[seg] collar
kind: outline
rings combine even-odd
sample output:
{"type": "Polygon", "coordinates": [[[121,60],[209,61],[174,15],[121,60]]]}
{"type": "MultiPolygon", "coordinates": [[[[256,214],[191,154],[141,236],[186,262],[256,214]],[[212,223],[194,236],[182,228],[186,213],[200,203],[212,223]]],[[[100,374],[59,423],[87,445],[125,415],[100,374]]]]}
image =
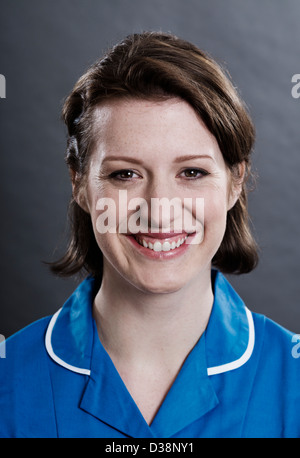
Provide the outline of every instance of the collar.
{"type": "Polygon", "coordinates": [[[90,375],[91,356],[93,341],[93,329],[92,304],[97,291],[97,282],[91,275],[78,286],[74,292],[60,309],[54,314],[49,323],[45,338],[45,346],[50,357],[58,364],[74,372],[85,375],[90,375]]]}
{"type": "Polygon", "coordinates": [[[254,348],[255,336],[254,324],[252,314],[247,308],[239,296],[226,279],[219,271],[212,270],[212,283],[214,286],[214,303],[211,315],[206,331],[206,341],[207,371],[208,375],[214,375],[234,370],[242,366],[248,361],[252,354],[254,348]]]}
{"type": "MultiPolygon", "coordinates": [[[[252,355],[255,337],[253,318],[251,313],[223,275],[219,271],[212,270],[212,282],[214,290],[214,302],[209,323],[205,332],[206,350],[207,372],[208,376],[218,374],[236,369],[244,365],[252,355]]],[[[61,309],[56,312],[51,319],[46,334],[45,343],[48,354],[58,364],[74,372],[85,375],[91,375],[91,359],[94,330],[92,312],[92,303],[100,284],[90,275],[80,284],[61,309]]]]}

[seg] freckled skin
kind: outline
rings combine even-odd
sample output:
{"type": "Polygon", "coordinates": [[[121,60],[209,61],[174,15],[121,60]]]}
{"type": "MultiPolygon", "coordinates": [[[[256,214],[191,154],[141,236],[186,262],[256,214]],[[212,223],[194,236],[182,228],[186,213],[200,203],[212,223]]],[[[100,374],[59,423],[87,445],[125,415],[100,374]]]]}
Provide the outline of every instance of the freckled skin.
{"type": "Polygon", "coordinates": [[[191,246],[182,258],[170,261],[166,269],[166,263],[148,259],[136,253],[124,234],[100,234],[95,230],[97,242],[104,255],[104,272],[107,268],[116,282],[120,276],[141,290],[166,292],[178,289],[187,283],[196,279],[201,271],[210,269],[210,261],[220,245],[225,231],[227,210],[233,205],[229,192],[229,175],[217,142],[190,106],[180,99],[172,99],[162,102],[129,100],[125,101],[117,100],[98,107],[95,111],[94,134],[98,136],[91,158],[87,186],[85,193],[85,204],[92,217],[94,227],[98,215],[96,209],[97,200],[102,197],[110,197],[118,204],[118,193],[120,189],[127,189],[128,200],[139,196],[145,199],[168,197],[190,198],[202,197],[204,201],[204,238],[201,244],[191,246]],[[209,175],[190,181],[179,174],[185,167],[196,167],[205,169],[209,175]],[[116,181],[106,178],[117,169],[129,169],[135,172],[129,181],[116,181]],[[206,156],[177,163],[176,159],[185,155],[206,156]],[[109,160],[116,155],[120,158],[116,161],[109,160]]]}

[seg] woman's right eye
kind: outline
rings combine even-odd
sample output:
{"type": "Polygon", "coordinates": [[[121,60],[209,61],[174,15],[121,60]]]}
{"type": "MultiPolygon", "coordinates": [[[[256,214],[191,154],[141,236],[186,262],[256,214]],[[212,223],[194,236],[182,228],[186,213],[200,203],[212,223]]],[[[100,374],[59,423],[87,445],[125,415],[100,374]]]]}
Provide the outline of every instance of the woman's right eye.
{"type": "Polygon", "coordinates": [[[122,170],[116,171],[111,173],[109,176],[111,178],[119,180],[126,181],[130,180],[130,179],[138,177],[138,175],[132,170],[128,169],[124,169],[122,170]]]}

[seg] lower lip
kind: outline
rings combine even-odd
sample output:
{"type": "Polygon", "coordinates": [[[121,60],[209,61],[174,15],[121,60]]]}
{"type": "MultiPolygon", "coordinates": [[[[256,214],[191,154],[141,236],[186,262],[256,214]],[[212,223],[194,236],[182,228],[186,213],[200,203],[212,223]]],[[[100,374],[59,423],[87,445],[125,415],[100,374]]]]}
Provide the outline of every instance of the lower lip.
{"type": "Polygon", "coordinates": [[[186,244],[186,241],[190,238],[191,238],[196,234],[191,234],[182,245],[179,246],[179,247],[172,250],[166,251],[159,251],[157,252],[151,249],[146,248],[138,243],[135,238],[135,237],[131,235],[127,235],[126,237],[137,250],[137,251],[143,255],[147,256],[148,258],[162,260],[173,259],[184,254],[188,249],[190,244],[186,244]]]}

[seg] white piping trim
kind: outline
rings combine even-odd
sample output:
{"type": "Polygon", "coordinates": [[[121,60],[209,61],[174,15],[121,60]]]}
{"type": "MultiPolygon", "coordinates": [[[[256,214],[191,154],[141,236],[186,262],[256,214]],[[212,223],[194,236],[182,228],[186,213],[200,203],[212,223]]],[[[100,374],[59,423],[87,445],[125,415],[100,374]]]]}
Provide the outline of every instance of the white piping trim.
{"type": "Polygon", "coordinates": [[[51,358],[57,363],[63,367],[77,373],[85,375],[90,375],[91,371],[88,369],[78,368],[67,363],[60,358],[55,354],[53,350],[51,341],[52,331],[57,319],[59,314],[62,309],[59,309],[52,317],[49,323],[45,338],[45,345],[48,353],[51,358]]]}
{"type": "Polygon", "coordinates": [[[253,319],[252,314],[249,310],[245,307],[249,328],[249,338],[247,347],[243,355],[235,361],[221,365],[212,367],[207,369],[207,375],[214,375],[222,373],[236,369],[242,366],[248,361],[252,354],[254,346],[255,338],[255,332],[253,319]]]}

